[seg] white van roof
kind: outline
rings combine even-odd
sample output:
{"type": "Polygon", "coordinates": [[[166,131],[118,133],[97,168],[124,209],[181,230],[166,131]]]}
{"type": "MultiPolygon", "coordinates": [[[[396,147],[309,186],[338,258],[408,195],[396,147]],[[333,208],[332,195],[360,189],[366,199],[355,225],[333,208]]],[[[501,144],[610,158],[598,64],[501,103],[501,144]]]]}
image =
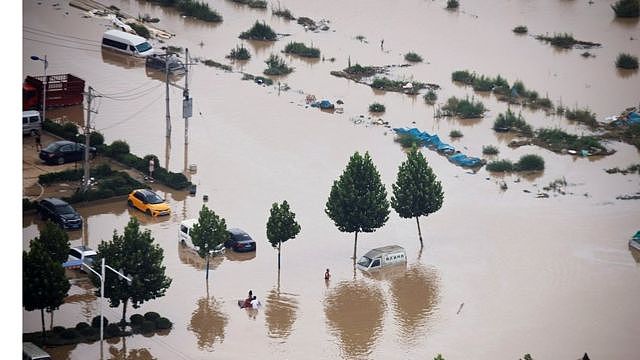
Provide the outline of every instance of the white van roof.
{"type": "Polygon", "coordinates": [[[23,111],[23,112],[22,116],[25,117],[25,116],[29,117],[34,116],[38,116],[39,114],[39,112],[35,110],[29,110],[27,111],[23,111]]]}
{"type": "Polygon", "coordinates": [[[403,253],[406,251],[401,246],[395,245],[389,245],[383,247],[375,248],[367,252],[364,256],[373,259],[381,255],[392,253],[397,253],[401,252],[403,253]]]}
{"type": "Polygon", "coordinates": [[[181,222],[181,225],[185,226],[189,228],[192,228],[195,223],[197,223],[197,219],[188,219],[181,222]]]}
{"type": "Polygon", "coordinates": [[[143,43],[147,41],[146,39],[140,36],[132,34],[118,30],[113,29],[105,31],[103,37],[113,40],[125,40],[129,41],[134,45],[138,45],[143,43]]]}

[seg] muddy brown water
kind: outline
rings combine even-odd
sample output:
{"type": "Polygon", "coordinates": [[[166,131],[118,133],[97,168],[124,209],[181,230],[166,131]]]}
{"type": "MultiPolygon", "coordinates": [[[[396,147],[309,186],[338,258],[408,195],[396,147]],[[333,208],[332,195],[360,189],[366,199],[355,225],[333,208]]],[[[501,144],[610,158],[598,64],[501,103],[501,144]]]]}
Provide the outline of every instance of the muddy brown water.
{"type": "MultiPolygon", "coordinates": [[[[93,103],[98,113],[92,117],[108,143],[123,138],[137,155],[155,154],[173,171],[183,171],[190,163],[198,166],[191,179],[199,187],[196,197],[153,185],[172,205],[172,217],[152,220],[119,201],[78,208],[85,219],[85,229],[69,233],[73,245],[87,244],[95,248],[135,216],[164,249],[167,273],[174,281],[164,297],[128,310],[128,315],[155,310],[175,322],[170,333],[110,340],[104,345],[105,357],[118,359],[289,358],[430,358],[441,352],[447,358],[517,358],[528,352],[536,358],[577,358],[587,351],[593,359],[635,358],[640,325],[640,257],[627,247],[627,240],[640,226],[640,202],[616,200],[616,196],[640,192],[638,175],[605,174],[604,169],[638,163],[638,150],[616,141],[607,144],[618,151],[612,156],[588,159],[553,153],[537,147],[507,148],[510,137],[490,131],[495,117],[507,108],[492,95],[482,96],[450,82],[451,71],[465,69],[515,80],[565,106],[588,106],[601,120],[639,102],[640,84],[638,72],[620,74],[613,65],[618,52],[639,53],[639,22],[615,20],[608,3],[504,1],[463,2],[459,11],[446,12],[443,1],[409,1],[391,5],[381,1],[290,1],[281,4],[298,16],[330,20],[330,31],[315,33],[263,11],[225,1],[208,2],[224,16],[224,23],[213,25],[180,17],[176,11],[133,0],[106,1],[130,14],[147,14],[161,19],[159,26],[177,35],[165,43],[188,48],[193,56],[227,63],[223,56],[242,41],[236,36],[260,19],[288,36],[272,44],[246,42],[253,59],[234,65],[234,74],[200,64],[192,67],[189,83],[195,114],[189,121],[189,146],[184,146],[184,121],[181,117],[181,90],[171,87],[171,139],[165,139],[164,86],[161,76],[129,58],[101,51],[98,45],[108,20],[83,17],[83,12],[64,3],[30,0],[23,2],[23,74],[41,75],[42,64],[27,59],[29,54],[48,55],[50,73],[74,73],[103,95],[93,103]],[[471,156],[481,156],[482,145],[497,144],[501,158],[516,159],[527,152],[542,155],[547,165],[543,174],[494,176],[482,169],[476,174],[455,166],[432,151],[422,150],[444,186],[444,208],[421,221],[426,246],[420,252],[415,221],[402,219],[392,212],[387,224],[376,232],[359,235],[358,255],[376,246],[399,244],[407,249],[408,265],[398,271],[371,276],[352,270],[353,235],[338,232],[323,211],[330,187],[354,151],[369,151],[389,191],[404,155],[389,129],[368,123],[367,106],[376,100],[388,107],[382,118],[394,127],[413,126],[436,134],[471,156]],[[425,104],[420,96],[375,92],[365,86],[328,75],[347,66],[348,58],[363,65],[404,64],[403,54],[413,50],[427,61],[410,67],[392,69],[392,77],[439,83],[438,104],[453,96],[476,96],[490,109],[483,120],[434,119],[434,108],[425,104]],[[257,242],[257,252],[249,255],[228,254],[214,260],[207,287],[201,258],[177,243],[179,222],[197,216],[205,194],[210,198],[205,204],[227,219],[228,224],[246,229],[257,242]],[[278,80],[292,88],[282,92],[244,80],[237,70],[260,75],[267,56],[280,52],[289,41],[302,41],[320,48],[326,61],[307,61],[285,55],[295,72],[278,80]],[[287,199],[303,229],[297,238],[283,245],[282,270],[278,278],[276,253],[266,240],[265,227],[271,203],[287,199]],[[603,43],[588,60],[580,56],[581,50],[557,50],[528,36],[515,36],[510,29],[523,23],[533,33],[572,32],[577,39],[603,43]],[[343,100],[344,114],[328,113],[305,107],[305,95],[314,94],[318,99],[343,100]],[[264,306],[256,312],[239,310],[235,301],[252,289],[264,306]],[[566,195],[551,192],[547,200],[534,197],[541,188],[562,176],[567,180],[566,195]],[[451,142],[447,133],[459,128],[465,137],[451,142]],[[331,281],[323,281],[324,269],[331,268],[331,281]],[[499,188],[501,180],[509,186],[505,192],[499,188]],[[365,122],[350,121],[361,114],[365,122]]],[[[73,326],[98,314],[100,306],[86,277],[70,273],[72,284],[67,302],[54,314],[54,325],[73,326]]],[[[584,127],[539,111],[521,110],[533,127],[557,126],[575,134],[588,133],[584,127]]],[[[56,359],[98,359],[99,343],[50,348],[56,359]]],[[[23,248],[37,235],[42,223],[29,214],[23,219],[23,248]]],[[[23,312],[23,332],[38,331],[41,323],[37,312],[23,312]]],[[[84,114],[78,107],[50,112],[82,124],[84,114]]],[[[105,308],[106,317],[115,322],[122,309],[105,308]]]]}

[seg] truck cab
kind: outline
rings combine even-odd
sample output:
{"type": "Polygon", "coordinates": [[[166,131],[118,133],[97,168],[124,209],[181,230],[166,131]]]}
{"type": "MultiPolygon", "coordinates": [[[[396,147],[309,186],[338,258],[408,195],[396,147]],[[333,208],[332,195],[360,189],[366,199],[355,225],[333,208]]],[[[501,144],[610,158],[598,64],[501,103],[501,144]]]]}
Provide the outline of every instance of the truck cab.
{"type": "Polygon", "coordinates": [[[358,268],[364,271],[372,271],[395,265],[406,264],[406,251],[401,247],[397,245],[390,245],[382,247],[376,248],[369,251],[357,261],[358,268]]]}

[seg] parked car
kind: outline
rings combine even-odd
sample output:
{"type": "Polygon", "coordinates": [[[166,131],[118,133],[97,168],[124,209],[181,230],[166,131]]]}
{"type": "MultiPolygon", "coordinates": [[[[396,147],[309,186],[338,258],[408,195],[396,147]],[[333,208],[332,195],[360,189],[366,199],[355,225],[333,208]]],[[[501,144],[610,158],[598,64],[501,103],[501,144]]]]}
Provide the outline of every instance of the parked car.
{"type": "Polygon", "coordinates": [[[42,349],[36,345],[30,342],[23,342],[23,360],[51,360],[50,355],[42,349]]]}
{"type": "Polygon", "coordinates": [[[81,229],[83,221],[82,218],[77,211],[66,202],[57,198],[45,198],[38,203],[37,210],[39,213],[42,220],[50,220],[57,224],[64,229],[81,229]]]}
{"type": "MultiPolygon", "coordinates": [[[[193,248],[194,250],[199,251],[199,247],[193,244],[191,234],[194,224],[196,224],[198,220],[196,219],[188,219],[181,222],[179,232],[179,240],[184,244],[188,246],[193,248]]],[[[224,244],[220,244],[210,251],[210,254],[219,254],[223,253],[225,249],[224,244]]]]}
{"type": "MultiPolygon", "coordinates": [[[[40,159],[49,164],[63,164],[67,162],[79,161],[84,159],[85,147],[83,144],[64,140],[51,143],[41,150],[39,154],[40,159]]],[[[92,159],[96,156],[97,151],[95,147],[89,147],[89,158],[92,159]]]]}
{"type": "Polygon", "coordinates": [[[152,54],[154,55],[147,56],[145,60],[145,64],[147,67],[163,71],[164,72],[167,68],[167,64],[170,73],[175,74],[183,74],[185,71],[185,67],[182,61],[175,56],[171,56],[167,57],[156,54],[152,54]]]}
{"type": "Polygon", "coordinates": [[[129,206],[133,207],[151,216],[157,216],[170,215],[171,211],[169,206],[164,199],[154,192],[147,189],[136,189],[129,194],[127,202],[129,206]]]}
{"type": "MultiPolygon", "coordinates": [[[[83,245],[84,246],[80,246],[74,247],[69,250],[68,257],[68,261],[76,260],[80,260],[87,265],[91,266],[95,260],[97,256],[96,251],[90,248],[83,245]]],[[[78,268],[82,271],[81,267],[78,268]]]]}
{"type": "Polygon", "coordinates": [[[244,231],[240,229],[236,228],[228,229],[229,234],[229,238],[224,244],[225,248],[230,248],[237,252],[247,252],[256,250],[256,244],[254,240],[244,231]]]}

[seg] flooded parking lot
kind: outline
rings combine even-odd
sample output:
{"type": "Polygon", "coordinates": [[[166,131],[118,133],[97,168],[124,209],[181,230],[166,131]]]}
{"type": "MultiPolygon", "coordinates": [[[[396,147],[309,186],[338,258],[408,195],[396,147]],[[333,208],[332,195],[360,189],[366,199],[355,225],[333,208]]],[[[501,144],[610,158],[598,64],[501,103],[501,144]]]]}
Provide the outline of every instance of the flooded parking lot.
{"type": "MultiPolygon", "coordinates": [[[[225,0],[208,2],[225,17],[223,23],[213,25],[182,17],[174,10],[135,0],[106,1],[130,14],[149,14],[162,20],[156,25],[177,35],[165,43],[188,48],[193,57],[223,62],[230,49],[243,42],[253,56],[248,62],[232,64],[234,73],[199,64],[191,67],[189,83],[195,114],[189,121],[189,145],[185,146],[181,102],[182,90],[170,87],[172,134],[166,142],[163,76],[145,69],[144,62],[100,50],[99,41],[110,23],[62,3],[26,0],[23,4],[23,54],[48,54],[50,73],[71,73],[82,78],[100,94],[92,120],[107,142],[126,140],[136,155],[156,154],[167,168],[178,173],[195,163],[198,171],[190,175],[199,192],[194,196],[152,184],[171,206],[172,216],[154,219],[128,207],[124,200],[77,207],[85,222],[84,230],[69,232],[72,246],[86,244],[93,248],[122,232],[129,219],[135,216],[163,249],[167,274],[173,281],[165,296],[127,314],[156,311],[175,323],[171,332],[149,337],[138,335],[106,342],[106,357],[119,359],[290,358],[433,358],[439,352],[447,358],[518,358],[527,352],[540,359],[578,358],[586,351],[592,359],[634,358],[640,326],[640,257],[628,248],[627,241],[640,225],[640,201],[615,199],[640,190],[638,175],[607,174],[604,169],[638,164],[638,149],[620,142],[606,143],[617,153],[600,158],[560,155],[532,145],[513,149],[506,146],[511,139],[490,130],[494,119],[508,108],[493,95],[482,96],[451,82],[451,72],[464,69],[517,80],[567,106],[589,107],[600,119],[639,104],[639,72],[620,73],[613,64],[618,53],[640,50],[638,21],[616,21],[607,3],[502,1],[462,4],[457,12],[446,11],[444,2],[414,0],[391,6],[385,2],[283,2],[296,15],[329,20],[330,31],[312,32],[293,22],[225,0]],[[324,212],[330,188],[354,151],[369,152],[389,193],[404,155],[391,129],[367,122],[369,103],[383,102],[388,110],[381,116],[393,127],[416,127],[439,136],[470,155],[481,156],[482,146],[492,144],[500,148],[500,157],[515,160],[523,154],[539,154],[546,160],[543,174],[495,176],[483,169],[475,173],[456,166],[432,150],[422,150],[443,185],[445,200],[441,211],[421,220],[425,247],[421,251],[414,222],[392,212],[386,225],[374,233],[359,234],[358,256],[375,247],[398,243],[407,250],[407,267],[374,277],[352,269],[353,234],[339,232],[324,212]],[[482,120],[435,119],[435,107],[425,104],[422,97],[380,91],[328,74],[356,62],[365,65],[404,64],[405,52],[419,52],[427,61],[410,67],[395,67],[394,76],[440,84],[437,104],[443,104],[449,96],[476,96],[490,109],[482,120]],[[179,222],[196,216],[204,203],[225,219],[230,227],[244,228],[257,242],[257,252],[246,254],[227,253],[214,259],[207,287],[203,260],[178,242],[179,222]],[[260,75],[270,54],[280,52],[289,41],[301,41],[320,48],[326,60],[310,61],[281,54],[296,70],[275,80],[290,85],[288,92],[242,80],[239,71],[260,75]],[[300,235],[283,245],[281,273],[277,273],[277,253],[266,240],[266,224],[271,204],[287,199],[301,226],[300,235]],[[580,57],[581,50],[558,50],[529,36],[515,36],[510,29],[519,24],[527,25],[531,34],[572,32],[576,38],[602,43],[591,58],[580,57]],[[285,37],[267,45],[236,38],[257,20],[264,20],[285,37]],[[344,100],[342,115],[304,106],[308,93],[320,99],[344,100]],[[558,178],[567,179],[566,194],[552,193],[548,199],[535,198],[540,189],[558,178]],[[251,289],[261,300],[264,307],[256,312],[239,309],[236,302],[251,289]],[[458,128],[465,136],[453,142],[446,135],[458,128]],[[322,279],[326,267],[333,273],[330,282],[322,279]]],[[[68,300],[54,314],[54,325],[73,326],[98,314],[99,303],[87,278],[74,273],[68,300]]],[[[516,107],[534,127],[556,126],[578,135],[589,129],[560,117],[516,107]]],[[[97,359],[99,343],[47,349],[58,359],[97,359]]],[[[38,234],[43,223],[32,215],[23,216],[23,249],[38,234]]],[[[23,332],[40,330],[40,312],[23,312],[23,332]]],[[[65,117],[81,124],[84,114],[75,108],[57,110],[48,116],[65,117]]],[[[43,64],[26,59],[23,63],[24,75],[41,74],[43,64]]],[[[120,318],[121,308],[108,308],[105,313],[111,321],[120,318]]]]}

